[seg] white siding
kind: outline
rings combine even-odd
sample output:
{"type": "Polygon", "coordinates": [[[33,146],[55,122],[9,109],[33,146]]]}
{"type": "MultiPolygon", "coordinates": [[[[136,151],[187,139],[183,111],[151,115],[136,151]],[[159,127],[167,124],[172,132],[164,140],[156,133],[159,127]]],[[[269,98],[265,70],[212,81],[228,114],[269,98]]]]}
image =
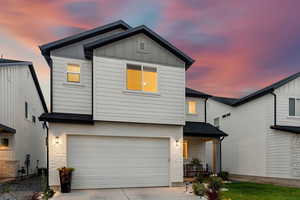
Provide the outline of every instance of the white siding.
{"type": "MultiPolygon", "coordinates": [[[[266,171],[268,176],[274,177],[289,178],[300,178],[300,152],[298,147],[297,149],[297,143],[299,146],[299,138],[296,134],[270,129],[268,129],[267,132],[267,167],[266,171]]],[[[290,82],[275,90],[275,94],[277,95],[277,125],[300,126],[300,117],[289,117],[289,98],[292,97],[300,98],[300,77],[290,82]]],[[[274,122],[273,108],[269,112],[268,119],[268,123],[272,126],[274,122]]]]}
{"type": "Polygon", "coordinates": [[[166,125],[137,124],[133,123],[105,122],[96,122],[95,125],[85,125],[67,124],[55,123],[57,124],[50,123],[49,139],[50,161],[49,163],[50,167],[50,174],[49,178],[50,182],[50,185],[59,185],[59,179],[58,175],[57,168],[67,165],[67,146],[66,148],[67,135],[83,135],[106,136],[118,136],[133,137],[166,138],[170,139],[170,182],[183,182],[183,167],[182,148],[176,146],[176,140],[182,141],[182,126],[166,125]],[[59,144],[55,144],[55,137],[58,136],[60,141],[59,144]]]}
{"type": "Polygon", "coordinates": [[[68,58],[52,57],[53,63],[53,92],[52,90],[53,98],[53,112],[65,113],[88,114],[92,114],[92,71],[91,62],[86,60],[72,59],[68,58]],[[79,64],[81,72],[80,73],[80,84],[68,83],[67,80],[67,64],[79,64]]]}
{"type": "MultiPolygon", "coordinates": [[[[266,132],[270,125],[266,120],[269,110],[272,109],[272,95],[267,95],[238,107],[231,107],[213,100],[208,100],[208,121],[213,125],[213,121],[216,117],[220,117],[220,129],[229,134],[229,136],[224,139],[222,145],[222,159],[223,169],[229,171],[230,173],[237,174],[260,176],[266,176],[266,132]],[[232,114],[228,117],[222,119],[222,115],[229,112],[232,114]]],[[[207,150],[211,149],[209,144],[207,150]]]]}
{"type": "Polygon", "coordinates": [[[96,120],[117,121],[167,124],[185,124],[185,68],[166,66],[155,64],[147,64],[147,66],[152,66],[157,67],[158,77],[158,94],[145,94],[126,91],[126,63],[137,63],[137,62],[122,60],[97,57],[94,57],[94,119],[96,120]]]}
{"type": "Polygon", "coordinates": [[[0,99],[0,123],[7,126],[12,128],[16,128],[15,119],[15,112],[16,114],[15,107],[16,102],[15,104],[17,94],[16,91],[18,80],[16,77],[16,73],[18,66],[12,66],[8,67],[0,67],[0,94],[1,92],[0,99]]]}
{"type": "Polygon", "coordinates": [[[186,121],[199,122],[204,122],[205,120],[205,99],[201,98],[186,97],[186,121]],[[188,101],[196,101],[197,103],[197,114],[189,114],[188,111],[188,101]]]}
{"type": "Polygon", "coordinates": [[[46,129],[42,129],[42,122],[39,122],[38,118],[44,111],[28,66],[19,66],[14,66],[0,67],[0,90],[2,95],[0,95],[0,123],[16,129],[16,134],[10,135],[11,149],[8,151],[0,151],[0,160],[18,160],[21,166],[23,166],[26,154],[31,154],[30,174],[34,172],[36,168],[37,160],[39,160],[39,167],[46,167],[45,158],[45,143],[46,129]],[[29,108],[29,119],[25,119],[25,102],[28,102],[29,108]],[[36,123],[32,123],[32,115],[36,116],[36,123]]]}

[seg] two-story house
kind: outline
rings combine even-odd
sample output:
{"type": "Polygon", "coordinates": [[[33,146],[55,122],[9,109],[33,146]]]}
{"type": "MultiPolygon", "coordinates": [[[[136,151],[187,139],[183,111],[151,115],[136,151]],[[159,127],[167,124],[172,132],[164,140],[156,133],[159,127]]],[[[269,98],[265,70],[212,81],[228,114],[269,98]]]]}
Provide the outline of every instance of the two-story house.
{"type": "Polygon", "coordinates": [[[300,172],[300,89],[300,73],[297,73],[255,92],[245,97],[238,99],[218,97],[213,97],[208,100],[208,121],[220,127],[220,129],[231,135],[224,141],[222,147],[223,157],[223,169],[228,171],[236,177],[250,180],[267,181],[273,183],[279,183],[295,185],[299,186],[300,172]]]}
{"type": "Polygon", "coordinates": [[[93,188],[139,187],[156,186],[169,186],[183,183],[183,173],[184,157],[187,161],[192,156],[204,161],[205,146],[201,145],[209,138],[218,141],[226,134],[205,122],[205,102],[209,95],[185,88],[185,72],[195,61],[146,26],[131,27],[122,20],[90,30],[40,46],[41,51],[51,68],[51,111],[42,115],[39,119],[49,123],[49,180],[50,186],[59,186],[59,180],[57,168],[64,166],[75,168],[72,187],[76,189],[93,188]],[[186,119],[191,122],[186,123],[186,119]]]}
{"type": "Polygon", "coordinates": [[[38,118],[42,113],[47,112],[47,107],[33,66],[31,62],[4,59],[0,59],[0,178],[9,178],[18,176],[18,172],[23,166],[26,171],[25,172],[27,175],[27,165],[25,165],[25,160],[28,165],[28,174],[36,173],[36,167],[46,167],[45,153],[46,147],[45,141],[46,137],[46,130],[43,126],[42,122],[38,121],[38,118]]]}

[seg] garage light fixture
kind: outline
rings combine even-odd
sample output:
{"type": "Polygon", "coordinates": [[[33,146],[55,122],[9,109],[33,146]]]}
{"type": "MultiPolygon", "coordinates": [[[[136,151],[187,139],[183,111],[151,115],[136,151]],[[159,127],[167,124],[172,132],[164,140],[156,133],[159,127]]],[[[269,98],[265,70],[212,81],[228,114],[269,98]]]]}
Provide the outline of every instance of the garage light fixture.
{"type": "Polygon", "coordinates": [[[57,135],[55,138],[55,144],[59,144],[60,143],[59,138],[57,135]]]}
{"type": "Polygon", "coordinates": [[[180,146],[180,141],[178,140],[176,140],[176,148],[179,148],[180,146]]]}

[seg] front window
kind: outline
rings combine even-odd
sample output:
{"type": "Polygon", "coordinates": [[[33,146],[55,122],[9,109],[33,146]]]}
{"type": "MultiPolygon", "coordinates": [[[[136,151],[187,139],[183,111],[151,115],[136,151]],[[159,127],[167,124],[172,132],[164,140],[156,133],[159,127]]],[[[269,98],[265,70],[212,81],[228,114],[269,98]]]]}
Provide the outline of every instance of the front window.
{"type": "Polygon", "coordinates": [[[7,137],[3,137],[1,138],[0,139],[0,149],[5,149],[9,147],[9,138],[7,137]]]}
{"type": "Polygon", "coordinates": [[[188,101],[188,114],[197,114],[197,102],[195,101],[188,101]]]}
{"type": "Polygon", "coordinates": [[[188,141],[187,140],[183,140],[183,157],[184,159],[188,159],[188,141]]]}
{"type": "Polygon", "coordinates": [[[219,117],[217,118],[215,118],[214,121],[214,125],[216,128],[220,128],[220,121],[219,117]]]}
{"type": "Polygon", "coordinates": [[[300,116],[300,98],[289,98],[289,116],[300,116]]]}
{"type": "Polygon", "coordinates": [[[80,66],[75,64],[68,64],[67,69],[67,81],[70,82],[76,83],[80,83],[80,66]]]}
{"type": "Polygon", "coordinates": [[[157,92],[157,72],[156,68],[152,67],[143,66],[135,65],[127,65],[127,89],[130,90],[141,91],[154,93],[157,92]]]}

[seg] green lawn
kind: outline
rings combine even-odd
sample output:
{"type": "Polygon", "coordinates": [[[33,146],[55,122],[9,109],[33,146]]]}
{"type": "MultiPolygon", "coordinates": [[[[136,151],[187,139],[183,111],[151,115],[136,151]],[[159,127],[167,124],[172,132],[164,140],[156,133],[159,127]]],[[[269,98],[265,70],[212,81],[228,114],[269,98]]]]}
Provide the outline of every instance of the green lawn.
{"type": "Polygon", "coordinates": [[[227,192],[223,192],[222,197],[225,198],[230,198],[233,200],[300,200],[300,189],[298,188],[294,188],[277,186],[269,184],[261,184],[245,182],[236,182],[238,183],[234,183],[226,184],[226,188],[230,189],[227,192]]]}

